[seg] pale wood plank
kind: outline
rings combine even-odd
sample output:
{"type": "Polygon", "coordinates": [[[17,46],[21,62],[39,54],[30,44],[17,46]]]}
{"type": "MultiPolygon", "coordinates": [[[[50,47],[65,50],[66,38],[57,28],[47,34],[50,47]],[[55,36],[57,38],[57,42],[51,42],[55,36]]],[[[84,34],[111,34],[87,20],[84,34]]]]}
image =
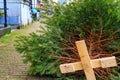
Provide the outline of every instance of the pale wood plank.
{"type": "MultiPolygon", "coordinates": [[[[110,67],[117,66],[116,60],[114,56],[112,57],[103,58],[91,60],[92,69],[93,68],[105,67],[104,68],[110,67]],[[101,62],[102,62],[102,63],[101,64],[101,62]],[[108,65],[108,63],[109,63],[109,64],[108,65]],[[104,67],[104,65],[105,65],[105,66],[104,67]]],[[[74,72],[79,70],[83,70],[83,68],[81,62],[73,62],[75,63],[70,63],[62,64],[60,65],[60,69],[62,73],[67,73],[74,72]]]]}
{"type": "MultiPolygon", "coordinates": [[[[62,64],[60,65],[60,69],[61,73],[66,73],[75,72],[74,63],[70,63],[66,64],[62,64]]],[[[78,65],[79,65],[79,64],[78,63],[78,65]]]]}
{"type": "Polygon", "coordinates": [[[111,67],[117,66],[117,63],[114,55],[113,57],[103,58],[99,61],[101,61],[101,66],[102,68],[111,67]]]}
{"type": "Polygon", "coordinates": [[[90,58],[88,54],[87,48],[84,40],[80,41],[77,41],[76,44],[81,61],[82,65],[82,66],[84,70],[85,74],[87,78],[87,80],[96,80],[95,76],[91,63],[90,58]]]}

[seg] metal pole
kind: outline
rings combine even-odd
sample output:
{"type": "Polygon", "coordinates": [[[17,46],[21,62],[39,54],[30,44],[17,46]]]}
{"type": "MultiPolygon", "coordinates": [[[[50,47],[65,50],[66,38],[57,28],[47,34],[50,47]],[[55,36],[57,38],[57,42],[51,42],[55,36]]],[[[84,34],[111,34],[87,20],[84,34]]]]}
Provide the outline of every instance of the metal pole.
{"type": "Polygon", "coordinates": [[[4,0],[4,27],[7,27],[7,5],[6,0],[4,0]]]}
{"type": "Polygon", "coordinates": [[[30,0],[30,7],[32,10],[32,0],[30,0]]]}

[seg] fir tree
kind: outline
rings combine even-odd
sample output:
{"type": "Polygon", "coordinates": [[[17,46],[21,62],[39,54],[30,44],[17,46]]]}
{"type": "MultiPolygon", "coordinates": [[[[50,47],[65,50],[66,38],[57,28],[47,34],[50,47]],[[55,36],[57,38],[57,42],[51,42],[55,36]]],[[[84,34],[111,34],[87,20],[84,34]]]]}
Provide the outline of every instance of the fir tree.
{"type": "MultiPolygon", "coordinates": [[[[43,27],[43,31],[44,30],[42,35],[38,35],[34,33],[29,36],[24,36],[20,37],[17,41],[16,48],[23,56],[26,62],[30,62],[31,63],[30,72],[31,74],[48,75],[53,75],[58,77],[65,76],[60,73],[59,69],[59,65],[62,63],[73,62],[79,61],[80,60],[78,54],[75,44],[75,41],[82,40],[84,39],[87,45],[89,53],[91,59],[96,59],[98,58],[111,56],[113,55],[117,57],[118,63],[119,65],[119,61],[120,57],[119,58],[120,50],[120,15],[119,17],[120,11],[120,7],[119,0],[115,1],[111,0],[76,0],[71,3],[62,5],[52,4],[51,8],[52,16],[47,18],[47,21],[45,22],[47,29],[43,27]]],[[[102,79],[106,79],[109,73],[110,74],[111,74],[111,70],[109,68],[105,69],[98,68],[100,69],[95,69],[95,72],[98,77],[102,79]]],[[[74,76],[84,75],[82,74],[84,73],[77,73],[72,74],[72,80],[74,76]]],[[[68,78],[66,77],[70,75],[69,74],[64,77],[62,77],[63,79],[68,78]]]]}

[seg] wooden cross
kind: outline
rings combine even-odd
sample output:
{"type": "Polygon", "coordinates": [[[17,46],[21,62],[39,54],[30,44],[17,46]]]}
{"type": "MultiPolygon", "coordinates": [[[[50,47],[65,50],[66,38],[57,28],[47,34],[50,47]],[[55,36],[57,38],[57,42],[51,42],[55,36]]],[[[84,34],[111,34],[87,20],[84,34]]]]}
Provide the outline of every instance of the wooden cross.
{"type": "Polygon", "coordinates": [[[84,70],[87,80],[96,80],[95,74],[94,73],[93,68],[97,68],[102,67],[103,68],[117,66],[116,60],[114,56],[112,57],[103,58],[91,60],[90,59],[87,49],[86,45],[84,40],[80,41],[77,41],[76,44],[79,54],[81,61],[82,62],[76,62],[72,63],[62,64],[60,65],[60,69],[62,73],[67,73],[74,72],[80,70],[84,70]]]}

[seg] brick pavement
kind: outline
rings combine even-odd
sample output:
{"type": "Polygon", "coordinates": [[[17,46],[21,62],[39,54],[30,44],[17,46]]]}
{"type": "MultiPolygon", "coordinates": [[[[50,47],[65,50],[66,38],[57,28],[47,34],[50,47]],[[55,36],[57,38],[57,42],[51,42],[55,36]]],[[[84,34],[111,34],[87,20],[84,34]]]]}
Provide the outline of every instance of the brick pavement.
{"type": "MultiPolygon", "coordinates": [[[[11,44],[7,44],[0,46],[0,80],[50,80],[50,78],[43,78],[32,76],[28,76],[27,70],[28,72],[29,65],[23,63],[22,61],[22,57],[20,55],[15,49],[11,41],[11,44]]],[[[30,34],[28,33],[34,32],[39,29],[40,23],[38,22],[34,22],[36,23],[31,24],[30,28],[28,28],[25,32],[24,30],[25,34],[25,35],[30,34]]],[[[52,78],[51,80],[53,80],[52,78]]]]}

